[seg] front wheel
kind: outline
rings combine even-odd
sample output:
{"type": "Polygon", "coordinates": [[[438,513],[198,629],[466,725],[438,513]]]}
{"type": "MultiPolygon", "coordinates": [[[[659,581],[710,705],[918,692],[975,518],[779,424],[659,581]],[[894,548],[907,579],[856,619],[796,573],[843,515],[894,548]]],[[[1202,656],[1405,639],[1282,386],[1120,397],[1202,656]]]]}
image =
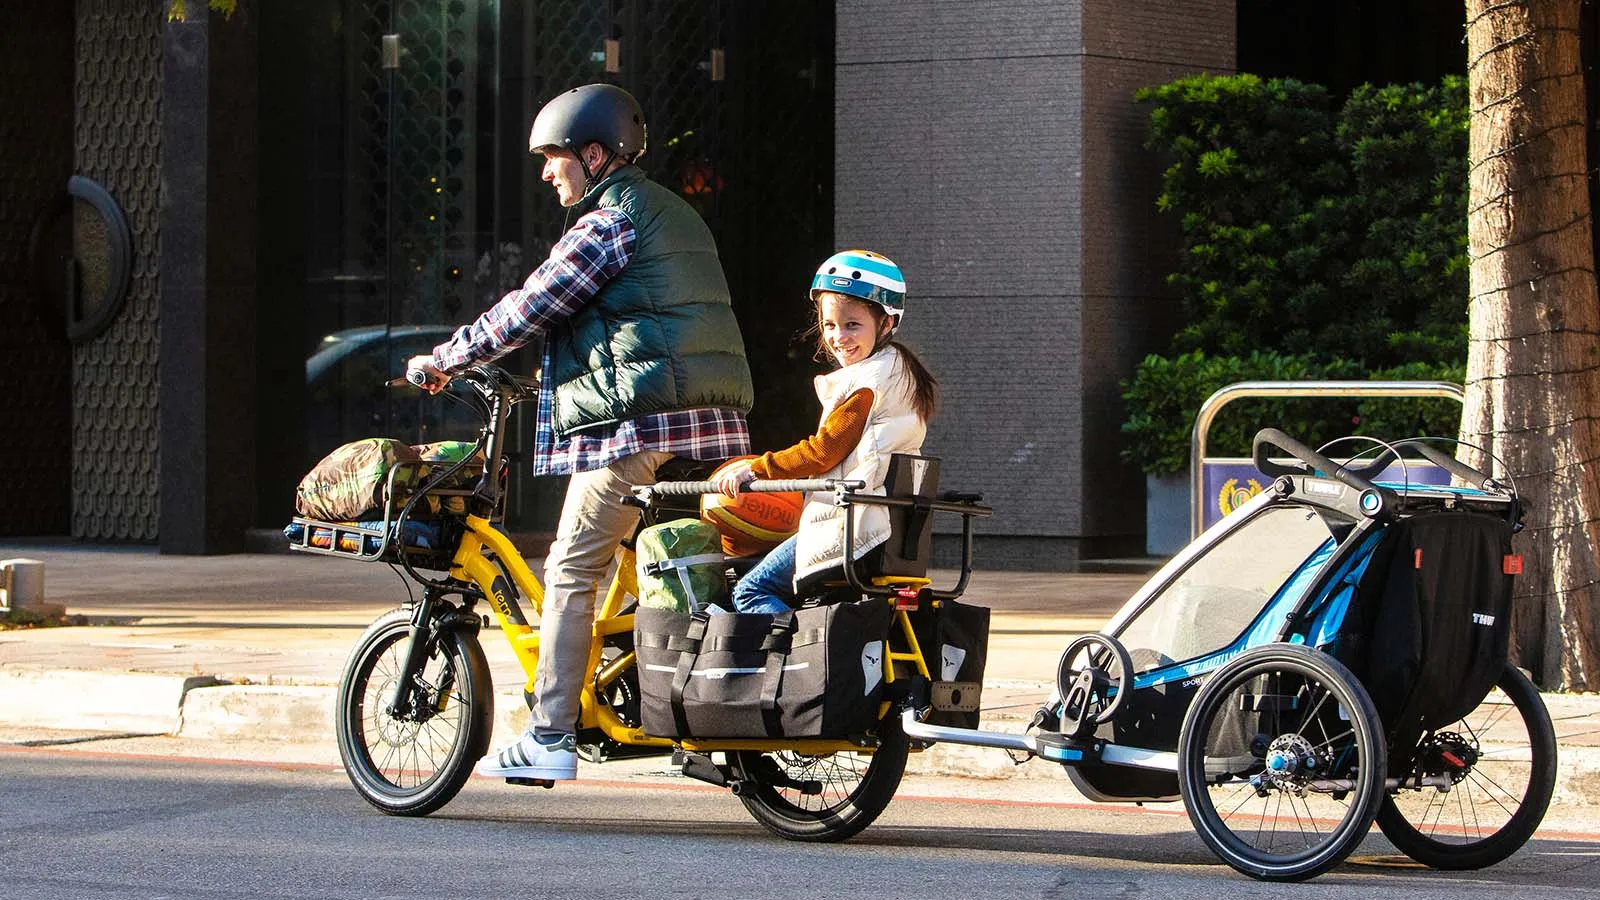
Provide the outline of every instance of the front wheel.
{"type": "Polygon", "coordinates": [[[1269,644],[1247,651],[1214,673],[1200,690],[1187,713],[1180,736],[1178,770],[1181,793],[1196,832],[1215,853],[1236,870],[1261,880],[1286,881],[1315,877],[1343,861],[1368,832],[1384,793],[1385,747],[1377,714],[1365,689],[1347,668],[1326,654],[1297,645],[1269,644]]]}
{"type": "Polygon", "coordinates": [[[1549,805],[1556,776],[1557,750],[1552,722],[1535,686],[1520,670],[1508,664],[1490,694],[1470,713],[1455,724],[1422,736],[1408,780],[1413,786],[1420,779],[1434,783],[1420,788],[1404,786],[1385,800],[1376,818],[1383,833],[1397,848],[1419,862],[1437,869],[1477,869],[1498,863],[1520,848],[1533,834],[1549,805]]]}
{"type": "Polygon", "coordinates": [[[740,751],[730,757],[740,784],[738,796],[752,816],[767,829],[786,839],[811,842],[835,842],[849,839],[870,825],[887,807],[903,776],[909,753],[908,741],[892,718],[881,723],[880,742],[873,753],[841,752],[816,756],[787,751],[775,752],[740,751]]]}
{"type": "Polygon", "coordinates": [[[486,752],[492,725],[492,682],[485,657],[475,635],[455,630],[430,630],[421,668],[413,677],[413,699],[406,709],[391,709],[410,643],[410,613],[398,609],[380,618],[369,627],[347,661],[337,694],[336,727],[339,751],[346,773],[365,800],[388,815],[420,816],[433,812],[451,800],[469,778],[476,760],[486,752]]]}

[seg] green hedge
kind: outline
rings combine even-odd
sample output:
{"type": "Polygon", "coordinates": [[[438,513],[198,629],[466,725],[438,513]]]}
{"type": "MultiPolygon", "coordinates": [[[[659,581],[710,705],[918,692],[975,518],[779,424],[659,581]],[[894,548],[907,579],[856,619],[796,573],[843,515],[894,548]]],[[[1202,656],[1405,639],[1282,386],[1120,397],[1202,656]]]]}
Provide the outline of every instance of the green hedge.
{"type": "MultiPolygon", "coordinates": [[[[1129,413],[1126,457],[1154,475],[1184,471],[1190,432],[1200,401],[1228,381],[1261,380],[1420,378],[1460,381],[1466,349],[1467,269],[1465,228],[1467,109],[1465,81],[1452,76],[1436,86],[1363,86],[1338,105],[1324,88],[1287,79],[1199,75],[1142,90],[1135,96],[1152,107],[1148,146],[1169,158],[1157,207],[1178,218],[1182,237],[1180,258],[1166,281],[1183,304],[1184,321],[1166,356],[1147,357],[1125,387],[1129,413]]],[[[1398,436],[1407,423],[1454,436],[1460,408],[1452,400],[1426,406],[1451,411],[1417,414],[1415,400],[1366,401],[1344,416],[1319,412],[1328,401],[1274,401],[1258,408],[1264,419],[1312,442],[1360,431],[1398,436]]],[[[1238,445],[1220,422],[1209,443],[1220,452],[1238,445]]]]}
{"type": "MultiPolygon", "coordinates": [[[[1242,357],[1211,357],[1197,351],[1169,358],[1151,355],[1142,362],[1124,396],[1131,415],[1122,427],[1128,438],[1127,457],[1140,462],[1147,473],[1161,476],[1186,472],[1194,419],[1202,403],[1221,387],[1244,381],[1358,380],[1439,381],[1461,383],[1465,365],[1408,364],[1373,371],[1349,360],[1320,361],[1312,357],[1258,352],[1242,357]]],[[[1362,398],[1240,399],[1229,402],[1214,420],[1207,436],[1207,456],[1248,457],[1255,432],[1268,423],[1280,427],[1314,447],[1336,438],[1357,433],[1388,437],[1429,435],[1455,438],[1462,408],[1454,399],[1362,398]]]]}

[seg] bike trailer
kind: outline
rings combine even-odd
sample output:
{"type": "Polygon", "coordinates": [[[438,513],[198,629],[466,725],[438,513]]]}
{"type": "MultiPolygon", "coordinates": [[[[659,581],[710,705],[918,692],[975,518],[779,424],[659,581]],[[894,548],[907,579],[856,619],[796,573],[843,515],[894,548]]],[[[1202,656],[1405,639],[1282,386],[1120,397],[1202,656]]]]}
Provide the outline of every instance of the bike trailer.
{"type": "Polygon", "coordinates": [[[802,608],[777,614],[707,613],[694,614],[641,606],[635,617],[634,643],[638,659],[642,726],[649,735],[677,738],[843,737],[868,731],[877,721],[884,689],[883,681],[885,642],[895,609],[882,599],[871,599],[802,608]]]}

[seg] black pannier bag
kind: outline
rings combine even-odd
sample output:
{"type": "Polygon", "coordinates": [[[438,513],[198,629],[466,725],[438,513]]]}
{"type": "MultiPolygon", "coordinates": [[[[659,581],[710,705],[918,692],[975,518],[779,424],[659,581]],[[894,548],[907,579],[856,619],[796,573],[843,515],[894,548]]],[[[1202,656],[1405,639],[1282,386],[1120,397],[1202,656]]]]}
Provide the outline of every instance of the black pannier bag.
{"type": "Polygon", "coordinates": [[[1459,511],[1422,514],[1395,522],[1385,531],[1358,586],[1341,631],[1337,656],[1359,676],[1370,694],[1388,736],[1392,772],[1404,772],[1411,763],[1412,750],[1425,730],[1448,727],[1472,711],[1488,694],[1503,671],[1508,656],[1513,564],[1510,523],[1487,515],[1459,511]]]}
{"type": "Polygon", "coordinates": [[[986,664],[990,614],[990,608],[960,603],[954,600],[942,600],[936,609],[931,601],[925,601],[909,617],[932,682],[930,697],[932,711],[926,720],[927,724],[974,729],[979,726],[982,682],[986,664]]]}
{"type": "Polygon", "coordinates": [[[634,633],[640,684],[642,728],[650,735],[677,738],[843,737],[868,731],[875,724],[882,699],[885,643],[894,608],[881,598],[811,607],[778,614],[693,614],[642,607],[636,613],[634,633]]]}

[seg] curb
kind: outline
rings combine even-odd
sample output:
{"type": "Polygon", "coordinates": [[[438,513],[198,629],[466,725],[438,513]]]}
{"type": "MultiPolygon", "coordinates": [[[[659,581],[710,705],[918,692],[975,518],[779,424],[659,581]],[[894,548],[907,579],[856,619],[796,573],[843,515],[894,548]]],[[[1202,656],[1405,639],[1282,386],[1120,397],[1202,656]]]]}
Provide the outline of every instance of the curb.
{"type": "Polygon", "coordinates": [[[192,691],[205,689],[220,682],[210,675],[183,676],[139,673],[118,673],[113,675],[92,671],[66,670],[40,670],[0,668],[0,724],[26,725],[45,728],[155,734],[178,733],[182,726],[181,712],[185,698],[192,691]]]}
{"type": "Polygon", "coordinates": [[[294,686],[217,684],[192,690],[185,694],[179,713],[178,736],[209,739],[244,739],[286,742],[304,740],[306,735],[332,735],[336,689],[328,686],[294,686]]]}
{"type": "MultiPolygon", "coordinates": [[[[0,668],[0,725],[226,740],[247,740],[278,743],[333,742],[335,685],[231,684],[209,675],[182,676],[140,673],[0,668]]],[[[953,744],[937,744],[910,757],[907,774],[996,780],[1018,778],[1069,783],[1064,767],[1043,762],[1021,766],[1001,749],[953,744]]],[[[1557,782],[1552,804],[1579,809],[1600,806],[1600,747],[1581,743],[1558,744],[1557,782]]],[[[527,713],[520,688],[496,691],[492,747],[511,742],[524,729],[527,713]]],[[[1032,713],[1032,705],[1002,706],[984,715],[983,727],[990,731],[1021,732],[1032,713]]],[[[1033,686],[1014,682],[986,683],[986,690],[1013,698],[1033,686]]],[[[1546,697],[1558,727],[1572,701],[1561,694],[1546,697]]],[[[1041,683],[1039,697],[1049,689],[1041,683]]]]}

